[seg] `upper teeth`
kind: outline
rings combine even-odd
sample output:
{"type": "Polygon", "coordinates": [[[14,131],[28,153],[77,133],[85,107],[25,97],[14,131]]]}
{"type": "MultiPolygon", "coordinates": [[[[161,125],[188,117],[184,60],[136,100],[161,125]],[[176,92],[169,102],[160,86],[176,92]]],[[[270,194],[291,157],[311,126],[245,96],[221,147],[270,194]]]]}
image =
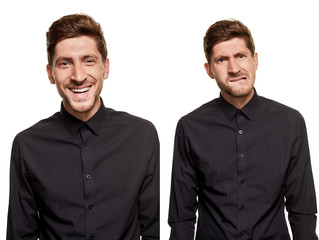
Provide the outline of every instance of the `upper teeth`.
{"type": "Polygon", "coordinates": [[[79,93],[88,91],[90,88],[88,87],[80,89],[70,89],[74,92],[79,93]]]}

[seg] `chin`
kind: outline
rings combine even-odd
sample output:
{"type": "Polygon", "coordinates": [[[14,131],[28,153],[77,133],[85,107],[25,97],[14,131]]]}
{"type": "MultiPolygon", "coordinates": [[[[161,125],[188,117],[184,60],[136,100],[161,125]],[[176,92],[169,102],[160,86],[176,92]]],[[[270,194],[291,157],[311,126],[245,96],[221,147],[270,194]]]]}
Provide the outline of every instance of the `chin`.
{"type": "Polygon", "coordinates": [[[96,101],[95,103],[94,99],[90,99],[83,101],[75,101],[68,99],[64,99],[67,101],[65,101],[69,107],[70,108],[75,112],[80,113],[84,113],[88,112],[94,108],[96,101]]]}
{"type": "Polygon", "coordinates": [[[253,87],[248,87],[250,88],[246,87],[248,88],[232,89],[230,89],[226,90],[228,89],[224,90],[230,95],[237,98],[245,97],[249,96],[252,92],[253,91],[253,87]]]}
{"type": "Polygon", "coordinates": [[[73,110],[74,111],[80,113],[84,113],[88,112],[94,108],[94,103],[83,103],[79,104],[72,104],[71,107],[73,110]]]}

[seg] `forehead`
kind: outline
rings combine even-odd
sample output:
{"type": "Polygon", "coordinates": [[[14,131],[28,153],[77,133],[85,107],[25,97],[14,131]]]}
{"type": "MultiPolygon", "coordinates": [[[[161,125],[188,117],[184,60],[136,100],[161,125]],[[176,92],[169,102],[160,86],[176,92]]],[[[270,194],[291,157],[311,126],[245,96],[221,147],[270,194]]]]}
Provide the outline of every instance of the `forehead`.
{"type": "Polygon", "coordinates": [[[57,58],[62,56],[65,57],[69,57],[82,55],[95,54],[100,56],[100,54],[98,50],[96,40],[93,38],[86,36],[78,36],[80,37],[69,38],[62,40],[56,44],[54,58],[57,58]]]}
{"type": "Polygon", "coordinates": [[[238,38],[236,37],[229,40],[220,42],[214,45],[212,51],[212,55],[214,56],[225,55],[229,55],[236,54],[239,52],[250,52],[250,51],[247,46],[245,40],[242,38],[238,38]]]}

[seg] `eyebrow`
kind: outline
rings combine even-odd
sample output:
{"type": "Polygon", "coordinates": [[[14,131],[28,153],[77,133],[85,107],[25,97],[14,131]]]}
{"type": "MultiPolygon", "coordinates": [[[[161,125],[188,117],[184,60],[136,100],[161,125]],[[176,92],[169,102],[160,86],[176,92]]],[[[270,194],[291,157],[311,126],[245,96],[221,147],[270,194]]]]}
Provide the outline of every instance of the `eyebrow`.
{"type": "Polygon", "coordinates": [[[72,58],[68,57],[59,57],[55,60],[55,64],[56,63],[63,61],[68,61],[68,62],[72,61],[72,58]]]}
{"type": "Polygon", "coordinates": [[[84,59],[90,58],[99,59],[97,58],[99,57],[94,54],[87,54],[89,55],[85,55],[81,57],[82,61],[84,59]]]}
{"type": "Polygon", "coordinates": [[[218,60],[222,58],[228,59],[229,57],[226,55],[219,55],[214,58],[213,59],[214,61],[218,60]]]}

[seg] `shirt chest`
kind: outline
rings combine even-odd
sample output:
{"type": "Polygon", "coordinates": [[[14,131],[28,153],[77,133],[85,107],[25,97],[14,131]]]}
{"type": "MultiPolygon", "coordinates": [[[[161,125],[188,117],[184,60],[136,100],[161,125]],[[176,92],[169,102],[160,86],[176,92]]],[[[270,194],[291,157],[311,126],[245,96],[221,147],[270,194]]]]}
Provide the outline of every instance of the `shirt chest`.
{"type": "Polygon", "coordinates": [[[233,121],[206,122],[203,124],[194,124],[188,130],[187,140],[189,145],[189,149],[190,155],[199,174],[199,182],[204,186],[217,188],[221,187],[220,191],[225,191],[226,186],[232,185],[235,190],[242,182],[249,183],[257,187],[268,188],[273,188],[273,185],[278,187],[278,191],[281,188],[286,176],[286,172],[289,166],[293,141],[288,127],[273,119],[257,119],[251,120],[243,117],[241,120],[234,119],[233,121]]]}
{"type": "Polygon", "coordinates": [[[63,202],[71,202],[75,205],[81,205],[85,199],[93,196],[97,196],[96,201],[102,202],[106,199],[117,199],[126,193],[128,197],[128,201],[135,201],[129,196],[136,196],[142,183],[144,178],[149,156],[142,148],[135,145],[125,137],[120,135],[114,135],[111,137],[101,135],[97,136],[84,129],[83,133],[73,137],[64,137],[66,136],[42,139],[38,137],[24,146],[24,160],[26,168],[26,174],[33,190],[38,196],[39,201],[52,205],[63,202]]]}

